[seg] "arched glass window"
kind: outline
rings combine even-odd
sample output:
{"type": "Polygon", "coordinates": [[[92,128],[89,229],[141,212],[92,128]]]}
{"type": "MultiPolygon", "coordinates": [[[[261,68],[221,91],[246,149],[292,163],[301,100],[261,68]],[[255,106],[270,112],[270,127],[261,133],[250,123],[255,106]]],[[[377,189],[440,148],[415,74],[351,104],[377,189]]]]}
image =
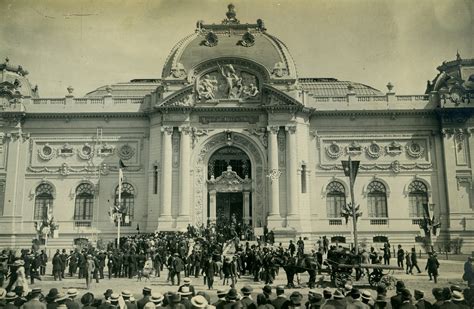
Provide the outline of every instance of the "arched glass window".
{"type": "Polygon", "coordinates": [[[327,192],[326,198],[327,214],[327,218],[341,218],[341,210],[342,206],[346,204],[346,199],[345,188],[340,182],[334,181],[329,183],[326,190],[327,192]]]}
{"type": "Polygon", "coordinates": [[[372,218],[388,218],[387,204],[387,200],[386,187],[382,182],[378,181],[373,181],[367,186],[368,196],[368,216],[372,218]]]}
{"type": "Polygon", "coordinates": [[[94,196],[94,186],[89,183],[81,183],[76,189],[75,207],[74,220],[77,221],[92,221],[93,216],[94,196]]]}
{"type": "Polygon", "coordinates": [[[51,208],[53,206],[53,202],[54,196],[53,198],[54,191],[53,187],[47,183],[42,183],[36,188],[35,199],[34,220],[43,220],[47,218],[48,214],[48,208],[51,208]]]}
{"type": "Polygon", "coordinates": [[[411,217],[418,218],[423,217],[424,208],[423,210],[423,204],[428,204],[428,191],[426,186],[422,181],[415,180],[410,184],[408,188],[409,194],[409,216],[411,217]]]}
{"type": "MultiPolygon", "coordinates": [[[[133,218],[134,214],[134,208],[135,190],[133,186],[129,183],[123,183],[122,185],[121,202],[121,208],[124,212],[130,221],[131,222],[133,218]]],[[[115,192],[115,205],[119,204],[118,203],[119,186],[117,186],[115,192]]],[[[125,224],[125,216],[123,216],[122,220],[125,224]]]]}

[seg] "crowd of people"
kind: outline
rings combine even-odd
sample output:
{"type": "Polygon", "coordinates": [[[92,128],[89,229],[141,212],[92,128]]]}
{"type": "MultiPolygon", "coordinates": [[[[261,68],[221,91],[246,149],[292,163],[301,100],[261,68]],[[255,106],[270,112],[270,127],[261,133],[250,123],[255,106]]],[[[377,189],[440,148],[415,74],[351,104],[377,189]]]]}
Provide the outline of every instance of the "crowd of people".
{"type": "Polygon", "coordinates": [[[387,290],[382,284],[377,288],[375,296],[369,290],[360,290],[347,283],[343,288],[337,289],[309,290],[305,297],[300,291],[294,291],[287,296],[284,285],[274,287],[266,285],[254,292],[252,287],[247,285],[238,290],[234,288],[223,290],[217,290],[215,296],[205,291],[197,291],[189,280],[175,290],[163,294],[148,287],[144,287],[141,296],[136,299],[131,291],[125,289],[119,293],[115,292],[111,289],[107,289],[102,297],[96,297],[92,292],[87,292],[80,297],[76,288],[69,288],[66,293],[61,293],[57,288],[53,288],[45,295],[40,287],[32,289],[26,296],[20,286],[9,292],[0,287],[0,308],[11,309],[96,309],[233,309],[343,309],[380,309],[384,308],[401,309],[474,309],[474,287],[463,289],[455,285],[449,287],[432,289],[432,294],[435,300],[433,303],[426,300],[424,291],[416,289],[412,293],[405,285],[403,281],[396,281],[396,294],[391,297],[387,297],[387,290]]]}
{"type": "MultiPolygon", "coordinates": [[[[248,243],[253,236],[245,224],[237,224],[234,217],[225,224],[196,227],[189,225],[186,232],[159,232],[122,237],[119,241],[110,242],[107,247],[101,249],[90,246],[67,251],[58,249],[51,258],[42,250],[22,250],[19,256],[12,251],[3,250],[0,256],[0,287],[4,287],[5,277],[8,282],[5,289],[5,298],[16,296],[16,303],[26,295],[32,299],[43,300],[47,302],[54,290],[44,297],[36,295],[38,291],[34,289],[30,291],[28,281],[32,284],[45,275],[47,263],[51,260],[53,279],[59,281],[67,277],[76,277],[85,280],[88,290],[94,279],[97,283],[100,279],[125,278],[149,279],[154,277],[180,287],[177,294],[164,295],[159,306],[172,306],[174,297],[186,298],[181,288],[190,288],[191,278],[202,277],[203,283],[210,290],[214,289],[215,279],[222,280],[222,285],[232,288],[226,293],[234,296],[235,287],[242,276],[248,276],[256,282],[263,281],[267,288],[271,286],[281,267],[285,269],[288,281],[287,287],[293,287],[294,274],[300,285],[298,271],[290,273],[291,266],[309,271],[309,288],[315,288],[316,271],[320,273],[324,264],[334,262],[350,264],[390,264],[390,243],[385,243],[382,248],[361,249],[359,253],[339,245],[329,245],[328,239],[324,237],[317,241],[315,249],[305,250],[305,242],[301,237],[295,242],[291,241],[288,247],[284,248],[282,244],[274,245],[273,233],[265,233],[263,243],[257,242],[248,243]],[[181,279],[184,274],[183,284],[181,279]]],[[[312,290],[308,296],[309,303],[321,296],[321,306],[342,308],[340,296],[344,295],[344,300],[358,299],[357,294],[364,301],[364,292],[350,289],[326,291],[321,295],[312,290]]],[[[402,270],[406,261],[406,274],[412,274],[414,269],[421,273],[414,248],[406,251],[398,244],[397,263],[402,270]]],[[[425,268],[431,280],[437,281],[439,263],[434,252],[430,254],[425,268]]],[[[474,273],[472,269],[472,258],[465,263],[463,279],[468,282],[468,286],[474,285],[474,273]]],[[[452,301],[462,298],[472,299],[471,292],[451,290],[452,301]],[[461,298],[458,292],[465,293],[461,298]]],[[[384,307],[382,289],[372,301],[372,307],[384,307]]],[[[448,302],[447,291],[433,290],[433,296],[448,302]]],[[[270,304],[257,296],[255,306],[264,306],[268,309],[270,304]]],[[[94,307],[97,302],[90,303],[91,295],[85,294],[83,298],[90,299],[82,305],[94,307]]],[[[406,298],[409,292],[397,286],[397,293],[406,298]]],[[[362,268],[356,268],[356,280],[365,275],[362,268]]],[[[118,298],[126,302],[128,293],[124,291],[118,298]]],[[[247,301],[245,296],[248,291],[243,289],[242,303],[247,301]]],[[[113,303],[112,292],[106,299],[113,303]]],[[[414,291],[415,300],[420,292],[414,291]]],[[[289,300],[298,299],[294,294],[289,300]]],[[[196,302],[205,303],[200,297],[196,302]]],[[[211,306],[209,299],[205,306],[211,306]]],[[[202,293],[202,297],[206,298],[207,293],[202,293]]],[[[131,307],[127,304],[127,309],[136,309],[131,307]]],[[[237,292],[234,300],[239,298],[237,292]]]]}

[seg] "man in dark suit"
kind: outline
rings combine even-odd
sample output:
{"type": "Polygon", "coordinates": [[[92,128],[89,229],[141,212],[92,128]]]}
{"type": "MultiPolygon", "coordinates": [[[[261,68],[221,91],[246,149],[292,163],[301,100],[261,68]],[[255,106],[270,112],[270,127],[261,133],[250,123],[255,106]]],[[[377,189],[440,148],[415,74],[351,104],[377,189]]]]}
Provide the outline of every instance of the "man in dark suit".
{"type": "Polygon", "coordinates": [[[172,285],[174,285],[174,281],[175,275],[177,278],[177,282],[178,286],[180,285],[181,281],[181,273],[184,269],[184,263],[182,259],[180,257],[178,253],[175,253],[172,265],[172,274],[171,279],[172,285]]]}
{"type": "Polygon", "coordinates": [[[240,301],[242,305],[243,309],[256,309],[257,307],[256,303],[252,300],[251,295],[252,290],[253,290],[251,286],[244,286],[241,290],[241,291],[243,295],[240,301]]]}
{"type": "Polygon", "coordinates": [[[53,272],[54,280],[62,280],[62,270],[63,262],[60,253],[59,248],[53,257],[52,262],[53,268],[53,272]]]}
{"type": "Polygon", "coordinates": [[[432,308],[432,304],[424,299],[424,292],[420,290],[416,289],[414,291],[415,305],[417,308],[418,309],[430,309],[432,308]]]}
{"type": "Polygon", "coordinates": [[[405,288],[401,290],[402,303],[400,307],[398,308],[403,309],[416,309],[416,308],[412,303],[412,297],[411,292],[407,289],[405,288]]]}
{"type": "Polygon", "coordinates": [[[415,248],[412,248],[411,251],[411,262],[412,264],[410,269],[410,273],[412,273],[413,268],[416,268],[419,274],[421,271],[417,263],[417,258],[415,248]]]}
{"type": "Polygon", "coordinates": [[[391,297],[390,302],[393,309],[398,309],[401,307],[402,303],[402,297],[401,292],[404,288],[405,290],[405,285],[403,281],[397,281],[396,284],[396,295],[391,297]]]}
{"type": "Polygon", "coordinates": [[[144,287],[142,291],[143,298],[137,301],[137,305],[138,309],[143,309],[146,304],[147,302],[148,304],[151,294],[151,288],[149,287],[144,287]]]}
{"type": "Polygon", "coordinates": [[[25,309],[46,309],[46,304],[40,301],[41,293],[41,289],[39,288],[34,288],[30,294],[30,300],[23,304],[22,308],[25,309]]]}
{"type": "Polygon", "coordinates": [[[276,297],[271,303],[275,308],[276,309],[280,309],[282,308],[284,303],[289,301],[284,293],[284,287],[282,286],[277,286],[276,289],[276,297]]]}

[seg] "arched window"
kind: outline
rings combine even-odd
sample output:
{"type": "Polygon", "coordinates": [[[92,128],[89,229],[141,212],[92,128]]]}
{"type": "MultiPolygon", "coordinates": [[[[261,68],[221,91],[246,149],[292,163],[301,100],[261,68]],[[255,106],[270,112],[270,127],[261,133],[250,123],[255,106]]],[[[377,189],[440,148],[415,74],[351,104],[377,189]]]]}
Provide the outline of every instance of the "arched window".
{"type": "Polygon", "coordinates": [[[90,226],[93,218],[94,193],[94,186],[89,183],[81,183],[76,189],[75,207],[74,220],[76,226],[90,226]]]}
{"type": "Polygon", "coordinates": [[[428,203],[428,191],[426,186],[422,181],[415,180],[410,184],[408,188],[409,194],[409,216],[411,217],[418,218],[423,217],[423,211],[424,213],[423,205],[428,203]]]}
{"type": "Polygon", "coordinates": [[[53,202],[54,196],[53,198],[54,191],[53,187],[47,183],[42,183],[36,188],[35,199],[34,220],[43,220],[47,218],[48,214],[48,209],[53,206],[53,202]]]}
{"type": "MultiPolygon", "coordinates": [[[[130,224],[133,219],[134,213],[134,209],[135,191],[134,186],[129,183],[123,183],[122,185],[121,200],[121,208],[122,210],[125,214],[125,216],[122,216],[122,223],[127,224],[127,222],[125,217],[128,216],[129,223],[128,224],[130,224]]],[[[118,204],[119,186],[117,186],[115,192],[115,205],[117,205],[118,204]]]]}
{"type": "Polygon", "coordinates": [[[367,186],[368,196],[368,216],[372,218],[388,218],[387,204],[387,200],[386,187],[382,182],[378,181],[373,181],[367,186]]]}
{"type": "Polygon", "coordinates": [[[345,188],[341,183],[337,181],[332,181],[334,182],[329,183],[326,190],[327,192],[326,198],[327,214],[327,218],[341,218],[341,210],[342,206],[346,204],[346,199],[345,188]]]}

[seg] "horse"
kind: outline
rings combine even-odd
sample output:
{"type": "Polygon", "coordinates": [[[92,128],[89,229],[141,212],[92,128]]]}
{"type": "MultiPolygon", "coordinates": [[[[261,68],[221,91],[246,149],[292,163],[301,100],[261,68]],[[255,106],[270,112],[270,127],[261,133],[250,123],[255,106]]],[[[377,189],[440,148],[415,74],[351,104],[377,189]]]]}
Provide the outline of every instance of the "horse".
{"type": "Polygon", "coordinates": [[[307,272],[309,276],[309,280],[308,285],[309,288],[315,288],[316,284],[317,263],[315,259],[308,255],[303,255],[297,264],[296,258],[291,257],[286,255],[278,255],[280,256],[275,256],[273,260],[276,266],[282,267],[285,271],[287,278],[287,288],[294,288],[294,278],[296,274],[303,273],[307,272]]]}

